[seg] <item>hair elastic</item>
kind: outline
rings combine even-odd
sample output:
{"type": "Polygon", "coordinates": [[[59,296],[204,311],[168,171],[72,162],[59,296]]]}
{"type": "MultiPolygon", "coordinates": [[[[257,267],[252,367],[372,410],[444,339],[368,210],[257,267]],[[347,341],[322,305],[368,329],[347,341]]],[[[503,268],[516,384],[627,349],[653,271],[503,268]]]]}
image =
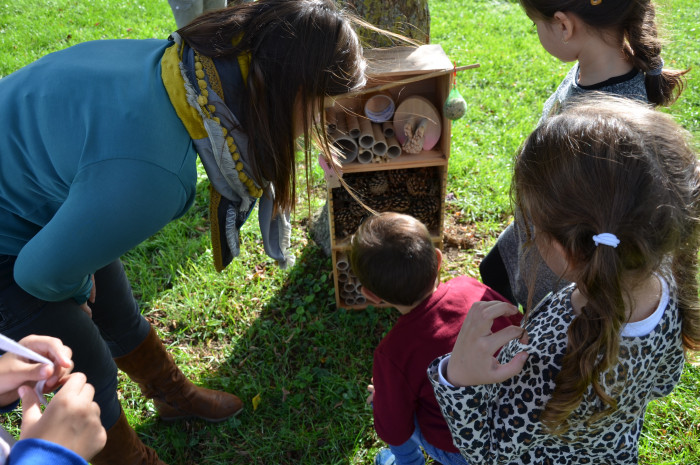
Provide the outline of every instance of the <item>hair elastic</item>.
{"type": "Polygon", "coordinates": [[[602,0],[590,0],[591,5],[594,6],[600,5],[602,2],[602,0]]]}
{"type": "Polygon", "coordinates": [[[646,72],[647,75],[654,76],[658,76],[662,74],[664,63],[663,57],[659,57],[660,61],[660,63],[657,67],[646,72]]]}
{"type": "Polygon", "coordinates": [[[601,244],[609,246],[616,248],[619,245],[620,241],[614,234],[610,233],[602,233],[592,237],[595,244],[597,246],[601,244]]]}

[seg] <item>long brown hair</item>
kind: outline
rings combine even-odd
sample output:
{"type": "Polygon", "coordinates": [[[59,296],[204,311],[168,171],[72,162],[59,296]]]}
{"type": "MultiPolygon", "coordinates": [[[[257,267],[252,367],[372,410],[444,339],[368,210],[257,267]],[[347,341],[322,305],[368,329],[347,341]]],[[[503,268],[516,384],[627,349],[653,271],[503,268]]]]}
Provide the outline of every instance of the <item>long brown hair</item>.
{"type": "Polygon", "coordinates": [[[237,59],[241,53],[250,53],[251,60],[244,103],[246,127],[249,137],[250,164],[254,179],[260,185],[265,180],[271,183],[275,191],[275,202],[280,209],[293,208],[296,194],[295,182],[296,176],[295,158],[296,150],[293,123],[295,103],[300,104],[303,118],[303,135],[306,166],[310,166],[311,139],[316,138],[328,154],[330,150],[325,131],[324,97],[344,94],[365,84],[365,64],[361,46],[351,24],[352,16],[338,9],[333,0],[259,0],[230,5],[226,8],[205,13],[177,32],[196,51],[209,57],[237,59]]]}
{"type": "Polygon", "coordinates": [[[607,407],[590,422],[616,408],[615,401],[602,387],[599,380],[617,361],[622,326],[629,318],[624,304],[630,301],[626,281],[632,276],[648,276],[653,272],[664,273],[668,260],[677,288],[684,346],[690,349],[700,349],[700,305],[698,301],[698,252],[700,245],[700,170],[689,136],[670,116],[628,99],[600,95],[566,106],[561,114],[547,120],[528,137],[515,163],[514,181],[516,201],[522,211],[527,231],[533,226],[536,234],[555,240],[562,245],[574,275],[574,281],[587,302],[568,329],[568,344],[554,392],[541,417],[542,423],[555,433],[566,431],[568,415],[578,406],[590,384],[607,407]],[[621,243],[615,248],[595,245],[591,236],[605,232],[615,234],[621,243]]]}
{"type": "Polygon", "coordinates": [[[606,0],[595,4],[585,0],[519,0],[528,17],[550,21],[557,11],[573,13],[589,26],[613,34],[621,46],[623,51],[635,68],[645,73],[645,83],[648,101],[656,105],[670,105],[679,97],[685,86],[683,75],[689,71],[664,68],[659,75],[648,72],[662,68],[663,61],[661,55],[663,43],[658,34],[656,19],[656,10],[652,0],[606,0]]]}

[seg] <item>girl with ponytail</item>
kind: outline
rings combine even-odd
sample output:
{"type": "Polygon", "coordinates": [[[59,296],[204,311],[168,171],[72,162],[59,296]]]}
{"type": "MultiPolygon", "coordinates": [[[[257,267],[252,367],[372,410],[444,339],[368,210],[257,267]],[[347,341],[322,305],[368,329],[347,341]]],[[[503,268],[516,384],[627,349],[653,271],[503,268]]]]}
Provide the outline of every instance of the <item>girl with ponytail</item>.
{"type": "Polygon", "coordinates": [[[557,90],[548,100],[544,108],[543,117],[556,114],[562,103],[572,96],[594,90],[635,98],[657,105],[670,105],[679,97],[684,87],[683,75],[689,70],[675,70],[667,68],[661,55],[663,43],[657,32],[655,4],[652,0],[520,0],[521,5],[536,27],[541,44],[550,54],[563,61],[576,63],[557,90]]]}
{"type": "MultiPolygon", "coordinates": [[[[536,28],[542,46],[553,56],[563,61],[576,62],[560,85],[544,104],[540,125],[546,118],[557,114],[568,100],[577,96],[585,97],[596,91],[627,97],[656,105],[670,105],[680,96],[685,84],[684,75],[689,70],[674,70],[665,66],[662,56],[662,42],[657,31],[655,6],[653,0],[520,0],[521,5],[536,28]]],[[[540,260],[532,269],[523,267],[523,242],[526,234],[513,223],[500,236],[497,243],[480,265],[482,281],[515,303],[527,306],[537,302],[551,290],[564,286],[567,282],[557,281],[551,270],[540,260]],[[529,282],[536,270],[538,278],[531,301],[527,301],[529,282]]]]}
{"type": "Polygon", "coordinates": [[[529,245],[534,246],[552,271],[572,283],[549,296],[529,312],[522,327],[509,327],[492,335],[489,327],[494,318],[516,313],[514,306],[495,302],[474,304],[468,314],[452,353],[433,362],[428,373],[455,442],[470,464],[601,464],[636,464],[638,440],[647,403],[670,393],[679,380],[684,364],[684,349],[700,349],[700,309],[697,280],[700,239],[700,169],[688,135],[669,116],[632,100],[601,95],[567,105],[559,115],[547,119],[529,136],[515,162],[513,189],[529,245]],[[491,355],[504,344],[497,360],[491,355]]]}

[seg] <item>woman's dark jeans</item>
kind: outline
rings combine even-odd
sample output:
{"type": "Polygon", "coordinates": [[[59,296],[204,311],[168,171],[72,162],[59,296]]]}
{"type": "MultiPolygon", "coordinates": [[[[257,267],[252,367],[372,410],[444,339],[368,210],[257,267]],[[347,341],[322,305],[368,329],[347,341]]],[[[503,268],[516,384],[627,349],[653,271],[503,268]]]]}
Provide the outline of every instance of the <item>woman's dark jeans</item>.
{"type": "Polygon", "coordinates": [[[91,319],[73,299],[56,302],[43,301],[27,293],[16,284],[13,277],[13,270],[16,257],[0,255],[0,332],[16,341],[30,334],[47,335],[61,339],[63,343],[73,350],[74,372],[83,372],[95,389],[95,401],[100,406],[102,424],[107,429],[115,424],[120,414],[120,406],[117,394],[117,368],[112,358],[128,354],[144,340],[150,329],[150,325],[141,314],[120,260],[116,260],[95,273],[96,301],[90,304],[93,314],[91,319]]]}

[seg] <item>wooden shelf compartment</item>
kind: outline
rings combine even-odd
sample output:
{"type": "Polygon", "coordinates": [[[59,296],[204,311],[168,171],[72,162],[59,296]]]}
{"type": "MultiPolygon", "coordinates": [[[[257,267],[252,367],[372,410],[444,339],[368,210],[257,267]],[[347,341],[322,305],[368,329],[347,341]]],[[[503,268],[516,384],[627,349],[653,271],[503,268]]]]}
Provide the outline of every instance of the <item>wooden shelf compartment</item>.
{"type": "MultiPolygon", "coordinates": [[[[426,163],[431,165],[446,164],[450,154],[451,120],[440,117],[440,137],[435,146],[428,150],[416,154],[412,154],[402,151],[401,155],[395,158],[381,157],[382,163],[361,163],[356,160],[343,164],[343,172],[375,170],[383,168],[379,167],[385,163],[395,168],[414,166],[422,166],[426,163]]],[[[433,105],[438,114],[442,116],[442,107],[447,97],[451,83],[451,75],[447,74],[389,89],[380,93],[390,96],[397,109],[405,99],[411,97],[423,97],[433,105]]],[[[335,112],[337,118],[347,118],[347,115],[353,115],[359,119],[366,119],[364,112],[364,106],[368,100],[378,94],[376,91],[351,97],[339,98],[328,111],[335,112]]],[[[405,77],[405,75],[396,75],[391,78],[398,78],[405,77]]],[[[329,137],[333,138],[333,133],[329,133],[329,137]]]]}
{"type": "Polygon", "coordinates": [[[341,242],[353,234],[364,219],[372,213],[366,207],[378,212],[397,212],[411,215],[424,223],[433,236],[442,237],[442,222],[444,214],[445,183],[447,166],[426,166],[405,169],[344,173],[343,180],[355,197],[343,186],[329,189],[329,206],[332,244],[341,242]]]}

